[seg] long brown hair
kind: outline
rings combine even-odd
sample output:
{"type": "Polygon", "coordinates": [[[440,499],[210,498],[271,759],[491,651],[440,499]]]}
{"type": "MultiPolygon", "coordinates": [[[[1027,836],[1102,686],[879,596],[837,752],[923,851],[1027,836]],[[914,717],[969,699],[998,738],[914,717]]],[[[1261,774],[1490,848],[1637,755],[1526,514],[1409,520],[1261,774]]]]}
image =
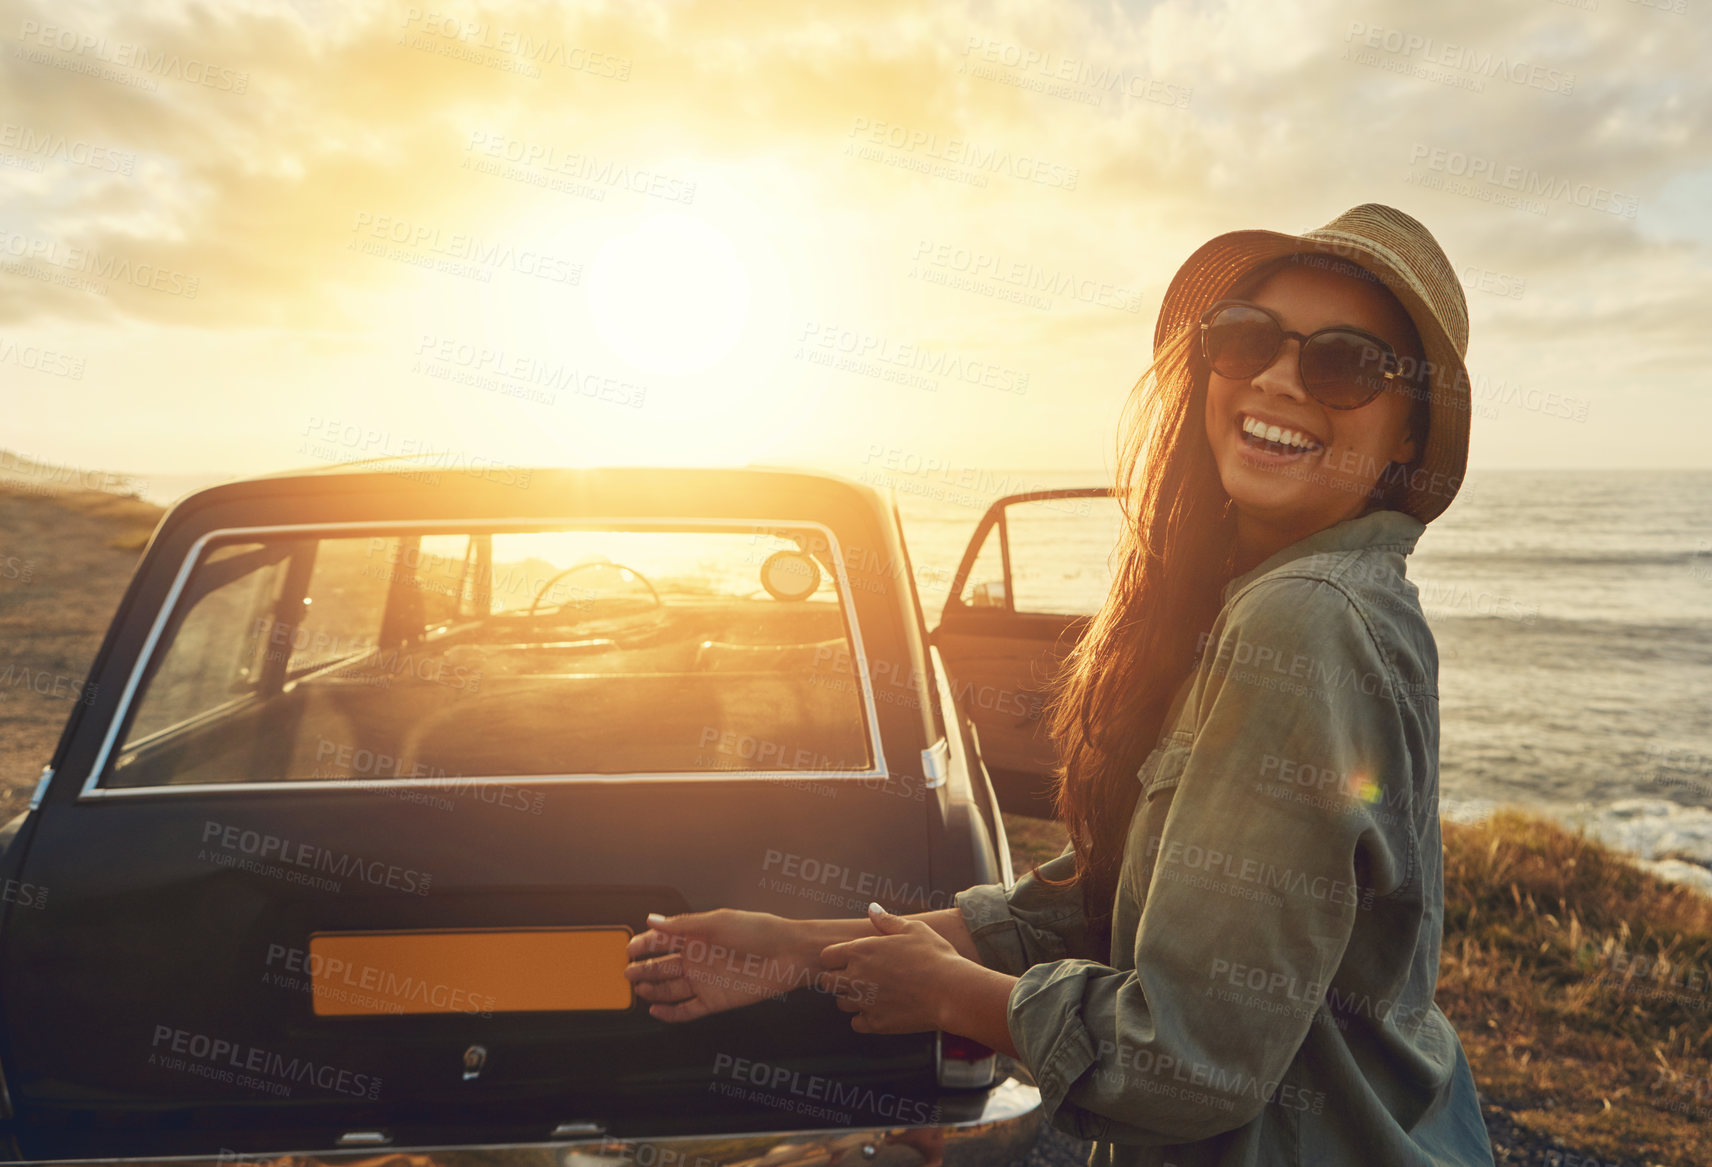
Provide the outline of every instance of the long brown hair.
{"type": "MultiPolygon", "coordinates": [[[[1131,391],[1120,427],[1116,493],[1125,519],[1115,553],[1114,587],[1082,637],[1061,663],[1045,711],[1046,725],[1058,751],[1053,810],[1070,835],[1077,869],[1068,880],[1050,880],[1034,865],[1033,877],[1056,887],[1080,884],[1089,938],[1098,953],[1109,952],[1112,907],[1129,828],[1141,790],[1136,773],[1160,735],[1171,698],[1192,669],[1222,605],[1223,586],[1234,576],[1236,517],[1206,437],[1204,417],[1209,374],[1194,329],[1167,339],[1131,391]]],[[[1248,296],[1291,256],[1246,272],[1229,294],[1248,296]]],[[[1403,476],[1376,483],[1368,508],[1396,506],[1403,476]]],[[[1425,449],[1427,398],[1422,390],[1408,419],[1421,457],[1425,449]]],[[[1314,261],[1376,284],[1373,275],[1347,260],[1324,258],[1314,261]]]]}
{"type": "Polygon", "coordinates": [[[1141,790],[1135,774],[1160,732],[1170,698],[1195,662],[1202,637],[1219,612],[1221,589],[1230,576],[1235,529],[1233,511],[1206,438],[1204,417],[1207,377],[1196,337],[1186,332],[1163,345],[1130,394],[1122,421],[1116,491],[1124,520],[1114,559],[1114,586],[1101,609],[1062,664],[1045,711],[1048,730],[1058,749],[1054,814],[1065,824],[1076,854],[1076,873],[1067,881],[1050,881],[1035,867],[1034,877],[1057,886],[1080,882],[1091,941],[1099,952],[1109,948],[1110,914],[1130,822],[1141,790]]]}

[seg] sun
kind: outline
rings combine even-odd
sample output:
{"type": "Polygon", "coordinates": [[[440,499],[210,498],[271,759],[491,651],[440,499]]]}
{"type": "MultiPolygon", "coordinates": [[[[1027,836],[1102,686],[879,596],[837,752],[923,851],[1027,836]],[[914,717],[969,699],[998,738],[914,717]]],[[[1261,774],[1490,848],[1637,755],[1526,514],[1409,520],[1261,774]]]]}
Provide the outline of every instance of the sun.
{"type": "Polygon", "coordinates": [[[722,232],[688,213],[665,211],[648,215],[631,229],[603,241],[587,265],[585,279],[588,309],[597,334],[617,355],[638,368],[660,375],[681,376],[703,372],[719,363],[737,343],[746,329],[753,292],[749,271],[731,240],[722,232]]]}
{"type": "Polygon", "coordinates": [[[549,281],[502,269],[489,280],[457,280],[430,273],[392,302],[415,365],[428,369],[403,388],[401,404],[445,445],[475,449],[528,465],[732,465],[788,459],[817,429],[829,379],[793,356],[802,326],[796,275],[778,246],[785,217],[776,206],[766,216],[711,180],[701,185],[695,208],[632,208],[612,214],[569,214],[557,207],[507,217],[506,240],[564,261],[559,268],[574,278],[549,281]],[[444,369],[446,351],[469,355],[467,366],[444,369]]]}

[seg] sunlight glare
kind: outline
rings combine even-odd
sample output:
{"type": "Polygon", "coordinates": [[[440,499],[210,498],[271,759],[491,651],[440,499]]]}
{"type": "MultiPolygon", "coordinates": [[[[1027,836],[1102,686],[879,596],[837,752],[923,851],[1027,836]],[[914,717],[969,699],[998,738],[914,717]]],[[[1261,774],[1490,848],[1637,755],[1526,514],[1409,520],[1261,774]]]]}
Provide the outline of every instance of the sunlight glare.
{"type": "Polygon", "coordinates": [[[637,367],[662,375],[687,375],[704,371],[717,363],[735,346],[746,325],[752,292],[750,274],[728,236],[689,213],[665,212],[652,215],[629,231],[603,242],[588,266],[586,284],[589,309],[600,337],[620,356],[637,367]]]}

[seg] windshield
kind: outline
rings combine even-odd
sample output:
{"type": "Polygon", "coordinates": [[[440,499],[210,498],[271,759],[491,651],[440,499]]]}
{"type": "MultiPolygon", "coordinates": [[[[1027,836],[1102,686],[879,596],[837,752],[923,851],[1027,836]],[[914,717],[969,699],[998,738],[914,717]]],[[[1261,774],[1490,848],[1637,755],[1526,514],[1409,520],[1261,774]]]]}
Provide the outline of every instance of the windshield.
{"type": "Polygon", "coordinates": [[[712,529],[440,530],[238,538],[209,544],[189,574],[142,680],[104,785],[115,787],[246,782],[756,771],[868,771],[875,766],[871,717],[851,646],[849,601],[840,591],[833,544],[823,528],[784,526],[712,529]]]}

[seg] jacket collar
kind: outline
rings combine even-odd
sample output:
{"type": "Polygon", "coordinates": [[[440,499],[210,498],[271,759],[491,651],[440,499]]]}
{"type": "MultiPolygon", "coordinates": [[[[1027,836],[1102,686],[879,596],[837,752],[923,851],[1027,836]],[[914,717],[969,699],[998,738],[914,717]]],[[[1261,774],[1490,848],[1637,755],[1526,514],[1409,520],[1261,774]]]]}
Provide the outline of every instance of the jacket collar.
{"type": "Polygon", "coordinates": [[[1224,589],[1222,599],[1227,603],[1235,593],[1263,575],[1297,559],[1319,553],[1368,549],[1393,550],[1405,556],[1411,553],[1425,528],[1420,519],[1396,510],[1380,509],[1340,522],[1306,537],[1278,551],[1249,571],[1231,580],[1224,589]]]}

